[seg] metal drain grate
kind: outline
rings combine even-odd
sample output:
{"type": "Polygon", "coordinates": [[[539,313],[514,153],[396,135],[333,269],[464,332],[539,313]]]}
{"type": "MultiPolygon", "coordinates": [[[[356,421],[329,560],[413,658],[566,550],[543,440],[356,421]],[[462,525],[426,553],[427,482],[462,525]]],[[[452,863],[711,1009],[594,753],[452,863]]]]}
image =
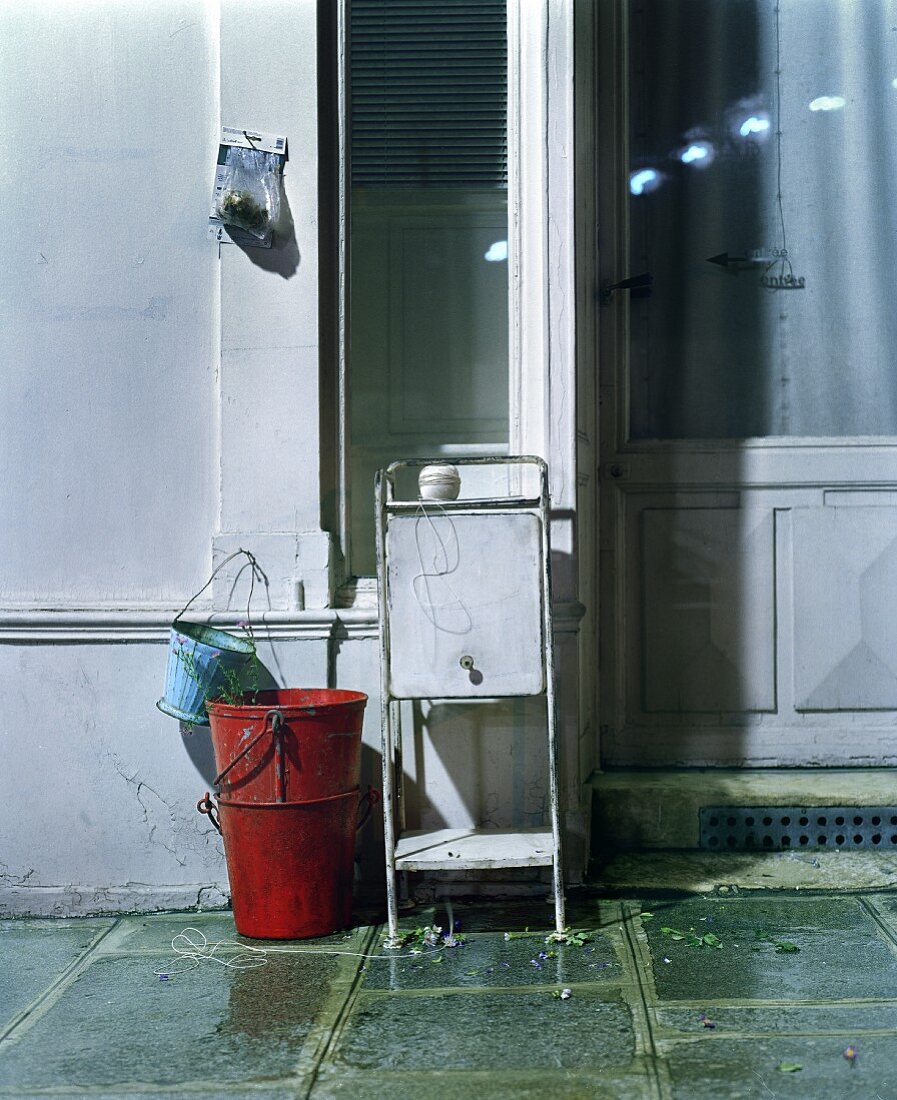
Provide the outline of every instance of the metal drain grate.
{"type": "Polygon", "coordinates": [[[706,807],[700,810],[700,849],[705,850],[769,850],[793,848],[833,849],[897,849],[897,806],[813,806],[735,807],[706,807]]]}

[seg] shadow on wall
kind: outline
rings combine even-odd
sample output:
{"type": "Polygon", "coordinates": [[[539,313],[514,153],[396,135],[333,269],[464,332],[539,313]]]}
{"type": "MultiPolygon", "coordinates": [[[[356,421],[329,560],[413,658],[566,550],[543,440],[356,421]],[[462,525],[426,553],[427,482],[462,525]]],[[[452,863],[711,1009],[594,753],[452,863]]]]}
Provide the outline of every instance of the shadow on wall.
{"type": "MultiPolygon", "coordinates": [[[[211,787],[217,774],[211,737],[210,727],[206,725],[192,725],[181,721],[180,730],[184,747],[189,759],[207,785],[211,787]]],[[[281,687],[267,667],[259,661],[253,674],[252,690],[264,691],[281,687]],[[257,675],[257,684],[254,682],[257,675]]]]}
{"type": "Polygon", "coordinates": [[[292,213],[286,193],[282,193],[281,198],[280,214],[273,231],[273,246],[269,249],[248,247],[238,243],[238,247],[243,251],[255,266],[277,275],[286,280],[292,278],[298,270],[301,260],[292,213]]]}

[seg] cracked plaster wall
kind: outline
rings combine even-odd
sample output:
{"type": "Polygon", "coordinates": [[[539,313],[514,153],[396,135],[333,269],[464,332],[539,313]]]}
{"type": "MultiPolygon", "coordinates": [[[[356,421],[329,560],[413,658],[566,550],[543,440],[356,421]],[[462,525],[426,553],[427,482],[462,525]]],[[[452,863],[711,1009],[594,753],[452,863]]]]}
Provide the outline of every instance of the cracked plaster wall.
{"type": "MultiPolygon", "coordinates": [[[[220,836],[194,806],[215,776],[208,731],[197,726],[191,734],[154,707],[163,683],[166,646],[160,643],[0,645],[0,682],[16,686],[7,695],[1,723],[8,764],[0,772],[0,915],[65,915],[225,904],[227,879],[220,836]]],[[[327,641],[288,641],[279,645],[279,662],[289,683],[325,684],[327,676],[327,641]]],[[[379,736],[376,701],[372,699],[364,738],[373,744],[379,736]]]]}

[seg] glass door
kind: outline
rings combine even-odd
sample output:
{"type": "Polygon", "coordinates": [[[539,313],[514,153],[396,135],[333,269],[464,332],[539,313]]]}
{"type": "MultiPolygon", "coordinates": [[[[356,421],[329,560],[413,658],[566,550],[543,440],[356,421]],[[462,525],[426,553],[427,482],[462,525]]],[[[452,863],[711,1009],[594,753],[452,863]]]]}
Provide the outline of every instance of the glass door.
{"type": "Polygon", "coordinates": [[[624,764],[838,764],[890,762],[895,753],[886,730],[897,709],[897,636],[889,609],[897,581],[897,314],[889,304],[897,260],[897,150],[890,138],[897,120],[897,5],[891,0],[634,0],[605,6],[616,53],[605,64],[604,134],[621,151],[599,190],[603,226],[613,225],[616,239],[602,254],[603,282],[611,285],[633,275],[650,275],[650,290],[614,291],[602,312],[602,508],[613,567],[604,580],[605,625],[616,641],[604,667],[605,762],[624,764]]]}

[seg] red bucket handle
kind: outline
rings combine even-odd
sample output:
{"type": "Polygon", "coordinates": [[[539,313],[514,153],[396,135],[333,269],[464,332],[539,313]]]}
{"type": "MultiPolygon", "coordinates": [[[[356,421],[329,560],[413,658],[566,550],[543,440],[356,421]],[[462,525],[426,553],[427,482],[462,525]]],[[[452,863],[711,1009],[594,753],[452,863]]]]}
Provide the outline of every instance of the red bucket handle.
{"type": "MultiPolygon", "coordinates": [[[[367,790],[359,798],[358,810],[361,816],[356,825],[356,831],[360,830],[370,819],[373,809],[380,801],[380,793],[370,785],[367,790]]],[[[208,791],[196,804],[197,811],[207,816],[217,831],[222,833],[218,812],[218,807],[212,800],[208,791]]],[[[344,796],[339,795],[311,801],[318,802],[328,801],[344,796]]]]}
{"type": "Polygon", "coordinates": [[[356,831],[359,831],[369,820],[374,807],[380,802],[380,793],[370,785],[367,791],[360,797],[359,804],[359,812],[364,805],[363,813],[356,826],[356,831]]]}
{"type": "Polygon", "coordinates": [[[207,790],[204,796],[197,803],[196,808],[200,813],[208,816],[215,829],[220,833],[222,832],[218,815],[218,807],[211,801],[210,794],[207,790]]]}
{"type": "Polygon", "coordinates": [[[275,739],[277,759],[276,764],[276,771],[278,783],[278,802],[285,802],[285,776],[283,756],[283,743],[282,730],[284,722],[284,717],[281,710],[274,708],[266,712],[262,731],[215,777],[213,784],[217,787],[223,778],[228,775],[238,762],[244,758],[269,731],[275,739]]]}

